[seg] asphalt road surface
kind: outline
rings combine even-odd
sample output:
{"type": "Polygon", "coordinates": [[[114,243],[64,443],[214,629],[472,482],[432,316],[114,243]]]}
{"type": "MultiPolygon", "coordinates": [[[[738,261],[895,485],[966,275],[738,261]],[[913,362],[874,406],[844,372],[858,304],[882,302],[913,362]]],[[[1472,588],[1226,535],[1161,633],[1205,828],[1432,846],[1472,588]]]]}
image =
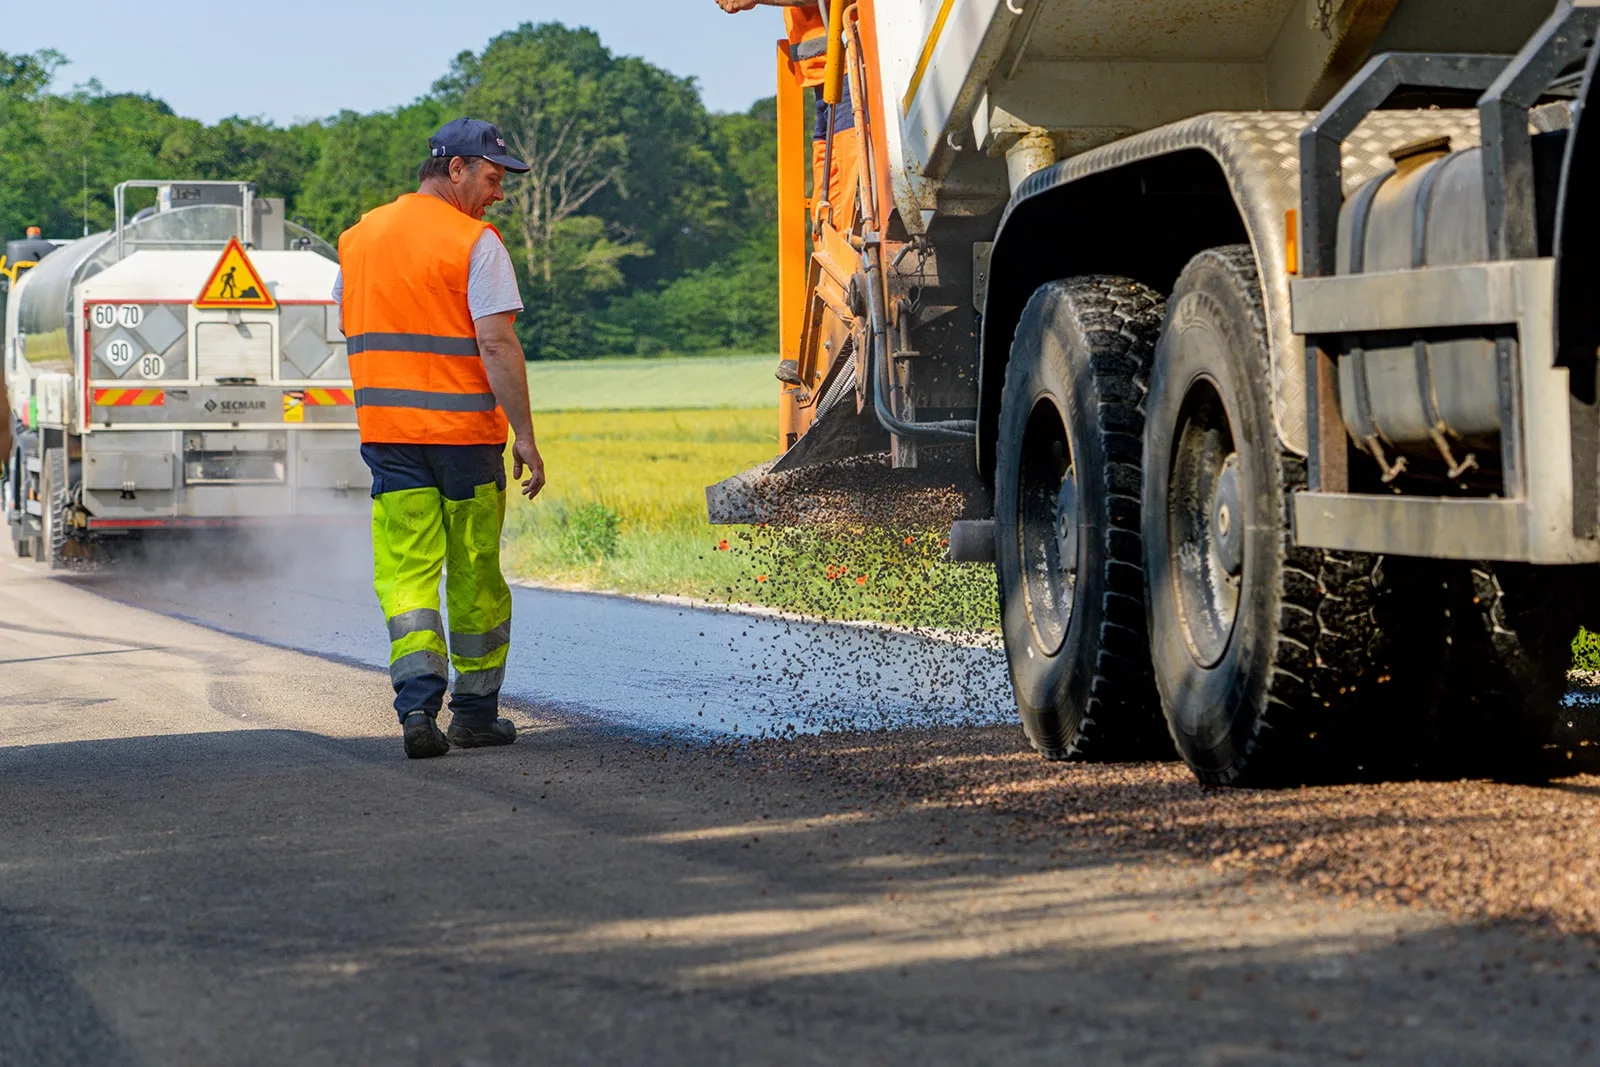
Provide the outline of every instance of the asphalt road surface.
{"type": "MultiPolygon", "coordinates": [[[[527,1063],[1485,1064],[1593,1062],[1600,960],[1591,942],[1463,922],[1427,908],[1344,902],[1117,841],[1042,836],[975,803],[900,800],[824,763],[784,758],[803,738],[742,748],[682,743],[706,716],[761,715],[740,729],[841,725],[867,678],[818,718],[801,707],[821,681],[782,674],[819,647],[849,648],[848,640],[778,623],[756,640],[791,641],[776,664],[748,661],[744,618],[588,596],[524,597],[516,644],[518,745],[419,762],[403,760],[382,671],[372,668],[374,623],[356,587],[306,581],[269,612],[256,573],[170,581],[153,573],[57,578],[30,564],[0,565],[0,670],[0,1064],[504,1064],[527,1063]],[[562,632],[584,627],[614,640],[561,645],[562,632]],[[749,693],[777,686],[789,695],[755,712],[749,693]]],[[[958,708],[962,685],[936,674],[933,694],[868,708],[866,726],[926,713],[990,738],[989,707],[958,708]]],[[[940,662],[969,654],[942,644],[913,654],[940,662]]],[[[847,766],[854,740],[828,740],[847,766]]]]}
{"type": "MultiPolygon", "coordinates": [[[[847,625],[797,625],[781,618],[720,610],[696,611],[683,604],[514,587],[514,642],[504,692],[511,699],[535,702],[545,711],[639,735],[760,737],[828,729],[1009,723],[1012,715],[1004,656],[998,649],[847,625]]],[[[360,530],[240,541],[199,540],[156,548],[93,573],[73,575],[66,579],[103,596],[277,646],[378,668],[388,663],[387,637],[372,588],[370,543],[360,530]]]]}

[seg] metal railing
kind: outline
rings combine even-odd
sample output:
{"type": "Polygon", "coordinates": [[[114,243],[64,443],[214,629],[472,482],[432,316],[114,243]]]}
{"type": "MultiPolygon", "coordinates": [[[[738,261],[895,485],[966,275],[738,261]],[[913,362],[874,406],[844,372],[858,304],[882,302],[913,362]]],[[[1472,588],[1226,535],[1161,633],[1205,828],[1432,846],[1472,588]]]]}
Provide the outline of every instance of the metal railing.
{"type": "Polygon", "coordinates": [[[206,180],[141,179],[121,182],[114,189],[115,221],[115,237],[118,262],[124,257],[124,235],[127,224],[126,213],[126,190],[144,188],[157,189],[173,186],[234,188],[240,192],[240,240],[247,248],[254,245],[253,222],[255,191],[255,183],[238,181],[206,180]]]}

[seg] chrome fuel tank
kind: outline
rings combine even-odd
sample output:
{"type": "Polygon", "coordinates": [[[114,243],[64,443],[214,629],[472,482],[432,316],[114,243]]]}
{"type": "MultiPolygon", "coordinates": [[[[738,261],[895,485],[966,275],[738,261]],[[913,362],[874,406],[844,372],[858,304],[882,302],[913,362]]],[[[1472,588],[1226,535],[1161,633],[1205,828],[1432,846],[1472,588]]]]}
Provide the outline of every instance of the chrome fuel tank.
{"type": "MultiPolygon", "coordinates": [[[[1500,429],[1499,357],[1493,332],[1486,328],[1481,332],[1403,336],[1392,334],[1359,336],[1337,357],[1341,409],[1347,429],[1360,442],[1376,441],[1401,454],[1437,456],[1441,440],[1453,449],[1491,449],[1500,429]]],[[[1337,271],[1341,274],[1381,272],[1484,261],[1488,256],[1480,148],[1451,152],[1444,137],[1396,150],[1396,169],[1368,181],[1346,200],[1339,222],[1337,271]]]]}

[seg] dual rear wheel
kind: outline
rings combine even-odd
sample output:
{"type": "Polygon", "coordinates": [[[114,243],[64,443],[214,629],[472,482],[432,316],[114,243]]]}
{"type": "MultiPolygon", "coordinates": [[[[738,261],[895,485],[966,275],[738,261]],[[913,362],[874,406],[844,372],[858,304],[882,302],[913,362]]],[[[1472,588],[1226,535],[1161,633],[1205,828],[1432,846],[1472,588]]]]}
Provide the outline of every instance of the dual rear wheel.
{"type": "Polygon", "coordinates": [[[1241,246],[1203,251],[1183,271],[1169,300],[1127,279],[1089,278],[1053,283],[1035,293],[1018,328],[1005,384],[996,467],[996,558],[1008,659],[1026,734],[1042,755],[1120,758],[1178,752],[1202,781],[1217,784],[1280,784],[1386,775],[1486,773],[1526,777],[1553,740],[1576,621],[1568,575],[1545,568],[1400,559],[1302,549],[1292,536],[1292,494],[1305,485],[1304,460],[1281,447],[1273,420],[1266,318],[1252,252],[1241,246]]]}

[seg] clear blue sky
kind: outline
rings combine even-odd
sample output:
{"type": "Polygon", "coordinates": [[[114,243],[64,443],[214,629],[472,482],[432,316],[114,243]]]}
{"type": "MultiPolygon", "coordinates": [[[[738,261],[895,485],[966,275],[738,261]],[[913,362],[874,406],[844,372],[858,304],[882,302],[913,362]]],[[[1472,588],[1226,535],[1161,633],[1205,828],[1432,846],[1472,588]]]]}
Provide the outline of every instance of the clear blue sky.
{"type": "Polygon", "coordinates": [[[480,50],[491,37],[524,22],[558,21],[593,28],[615,53],[641,56],[677,74],[696,77],[707,105],[716,111],[742,110],[773,91],[773,42],[781,35],[782,19],[776,8],[726,16],[712,0],[583,0],[574,4],[542,0],[390,0],[196,0],[187,4],[102,0],[61,2],[0,0],[0,51],[16,53],[52,47],[72,60],[57,79],[60,90],[96,77],[108,90],[147,92],[168,102],[179,114],[211,122],[231,114],[265,117],[281,124],[332,114],[344,108],[366,111],[396,107],[422,95],[461,50],[480,50]]]}

